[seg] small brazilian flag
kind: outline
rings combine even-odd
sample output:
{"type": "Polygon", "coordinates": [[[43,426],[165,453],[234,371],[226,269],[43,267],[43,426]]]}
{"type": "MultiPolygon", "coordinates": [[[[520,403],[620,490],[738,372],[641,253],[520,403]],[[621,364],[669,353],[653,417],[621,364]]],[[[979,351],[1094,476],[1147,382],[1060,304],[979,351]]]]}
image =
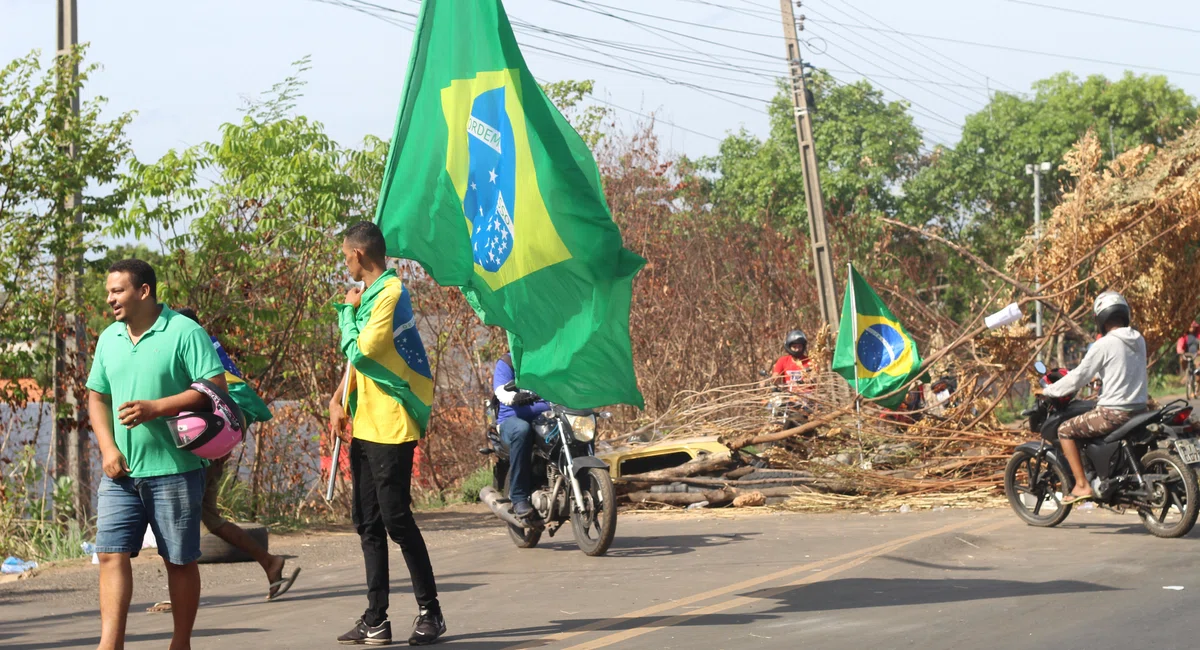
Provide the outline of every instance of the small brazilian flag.
{"type": "Polygon", "coordinates": [[[273,416],[269,408],[245,380],[241,372],[216,337],[210,336],[211,341],[224,367],[226,380],[230,397],[242,412],[248,425],[271,420],[273,416]]]}
{"type": "MultiPolygon", "coordinates": [[[[862,395],[870,399],[889,394],[903,386],[921,371],[922,362],[915,343],[909,334],[863,278],[850,265],[848,282],[832,366],[834,371],[840,374],[862,395]]],[[[899,393],[878,403],[892,409],[904,400],[905,394],[899,393]]]]}
{"type": "Polygon", "coordinates": [[[625,249],[604,197],[597,166],[586,144],[547,98],[526,65],[500,0],[424,0],[412,49],[404,94],[388,157],[376,219],[385,236],[389,255],[416,260],[440,285],[459,286],[483,322],[507,329],[518,384],[566,407],[585,408],[621,403],[643,406],[633,368],[629,326],[632,279],[646,261],[625,249]]]}

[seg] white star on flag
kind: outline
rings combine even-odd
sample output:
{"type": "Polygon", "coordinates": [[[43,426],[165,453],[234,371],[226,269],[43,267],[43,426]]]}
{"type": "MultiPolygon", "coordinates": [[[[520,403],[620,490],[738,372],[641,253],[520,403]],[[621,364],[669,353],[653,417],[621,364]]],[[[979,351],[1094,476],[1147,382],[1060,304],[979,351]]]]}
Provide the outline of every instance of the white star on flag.
{"type": "Polygon", "coordinates": [[[473,181],[470,185],[471,190],[477,190],[477,186],[473,181]]]}
{"type": "Polygon", "coordinates": [[[497,178],[497,174],[496,174],[494,169],[493,169],[489,171],[490,178],[490,182],[494,184],[495,183],[496,183],[497,178]]]}

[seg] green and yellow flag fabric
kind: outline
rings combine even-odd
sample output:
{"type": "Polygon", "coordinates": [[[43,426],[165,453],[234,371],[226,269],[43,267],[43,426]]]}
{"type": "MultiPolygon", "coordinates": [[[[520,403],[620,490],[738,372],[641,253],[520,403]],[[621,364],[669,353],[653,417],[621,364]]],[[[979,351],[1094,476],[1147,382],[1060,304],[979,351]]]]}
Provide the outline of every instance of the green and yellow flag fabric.
{"type": "Polygon", "coordinates": [[[388,269],[364,290],[358,308],[340,302],[333,305],[338,312],[341,349],[354,369],[353,389],[347,397],[346,409],[353,417],[353,437],[382,444],[400,444],[424,438],[434,396],[434,383],[430,364],[417,327],[409,293],[394,269],[388,269]]]}
{"type": "MultiPolygon", "coordinates": [[[[839,373],[862,395],[870,399],[889,394],[903,386],[920,372],[922,363],[916,344],[908,333],[869,285],[850,264],[849,276],[832,366],[834,371],[839,373]]],[[[878,403],[892,409],[904,400],[905,394],[899,393],[878,403]]]]}
{"type": "Polygon", "coordinates": [[[376,219],[388,242],[388,255],[416,260],[438,284],[458,286],[484,322],[507,329],[518,384],[562,405],[582,409],[620,403],[644,405],[634,374],[628,327],[633,277],[646,261],[626,249],[606,204],[596,163],[585,143],[551,103],[527,68],[500,0],[425,0],[418,20],[404,94],[387,162],[376,219]]]}
{"type": "Polygon", "coordinates": [[[247,424],[252,424],[271,420],[273,416],[268,406],[245,380],[241,372],[216,337],[210,335],[210,339],[222,363],[230,397],[242,412],[247,424]]]}

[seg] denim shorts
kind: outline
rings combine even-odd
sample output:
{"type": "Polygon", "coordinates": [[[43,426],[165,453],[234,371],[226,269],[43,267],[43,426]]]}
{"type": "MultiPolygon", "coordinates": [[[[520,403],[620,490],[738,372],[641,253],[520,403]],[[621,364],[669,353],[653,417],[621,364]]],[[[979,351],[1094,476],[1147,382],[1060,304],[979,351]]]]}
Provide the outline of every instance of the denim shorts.
{"type": "Polygon", "coordinates": [[[157,543],[159,555],[173,565],[186,565],[200,559],[200,534],[202,503],[205,485],[205,468],[184,473],[146,478],[123,477],[115,480],[103,475],[98,491],[96,552],[101,553],[128,553],[134,558],[140,553],[147,524],[151,527],[157,543]]]}

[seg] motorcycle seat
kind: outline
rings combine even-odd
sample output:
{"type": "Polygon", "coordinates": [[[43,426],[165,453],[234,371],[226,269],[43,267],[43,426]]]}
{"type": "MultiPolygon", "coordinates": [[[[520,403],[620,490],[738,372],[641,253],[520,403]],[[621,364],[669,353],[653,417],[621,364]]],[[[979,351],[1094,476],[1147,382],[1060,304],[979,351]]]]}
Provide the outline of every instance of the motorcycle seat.
{"type": "Polygon", "coordinates": [[[1156,418],[1160,414],[1158,410],[1150,410],[1134,416],[1126,423],[1111,433],[1104,437],[1104,442],[1109,443],[1115,442],[1122,439],[1138,428],[1143,426],[1156,418]]]}

